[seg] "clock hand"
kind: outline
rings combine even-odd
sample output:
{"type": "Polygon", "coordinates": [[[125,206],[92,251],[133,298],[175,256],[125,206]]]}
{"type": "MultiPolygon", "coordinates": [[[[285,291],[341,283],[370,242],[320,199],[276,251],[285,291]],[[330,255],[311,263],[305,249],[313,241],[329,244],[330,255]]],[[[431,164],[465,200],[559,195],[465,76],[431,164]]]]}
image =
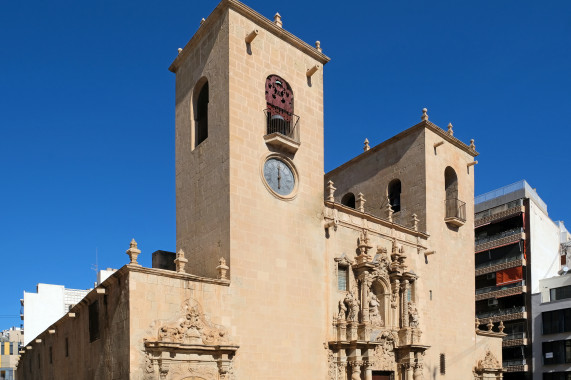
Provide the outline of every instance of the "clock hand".
{"type": "Polygon", "coordinates": [[[278,184],[278,189],[282,188],[281,187],[280,184],[281,186],[281,177],[280,166],[278,166],[278,178],[277,176],[278,184]]]}

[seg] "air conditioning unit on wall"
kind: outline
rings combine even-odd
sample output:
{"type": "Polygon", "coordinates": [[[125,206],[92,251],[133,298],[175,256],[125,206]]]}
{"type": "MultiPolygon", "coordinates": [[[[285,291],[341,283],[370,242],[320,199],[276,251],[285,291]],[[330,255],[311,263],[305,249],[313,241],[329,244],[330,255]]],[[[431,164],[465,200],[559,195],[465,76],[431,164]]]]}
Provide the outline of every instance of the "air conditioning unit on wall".
{"type": "Polygon", "coordinates": [[[496,299],[489,299],[487,303],[488,303],[488,306],[498,306],[498,300],[496,299]]]}

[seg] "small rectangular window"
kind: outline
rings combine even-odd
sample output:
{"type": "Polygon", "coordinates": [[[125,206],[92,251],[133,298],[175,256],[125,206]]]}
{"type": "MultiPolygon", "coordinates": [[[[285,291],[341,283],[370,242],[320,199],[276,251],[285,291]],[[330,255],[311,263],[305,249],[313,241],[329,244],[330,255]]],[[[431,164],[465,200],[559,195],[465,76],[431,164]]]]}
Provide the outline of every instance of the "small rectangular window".
{"type": "Polygon", "coordinates": [[[338,290],[342,291],[346,291],[347,289],[347,276],[348,274],[347,267],[343,266],[338,266],[338,290]]]}
{"type": "Polygon", "coordinates": [[[52,352],[52,348],[50,345],[49,350],[49,363],[52,364],[53,364],[52,352]]]}
{"type": "Polygon", "coordinates": [[[69,357],[69,348],[68,339],[66,336],[65,341],[65,356],[68,357],[69,357]]]}
{"type": "Polygon", "coordinates": [[[446,367],[445,354],[440,354],[440,374],[444,375],[446,372],[446,367]]]}
{"type": "Polygon", "coordinates": [[[98,301],[95,301],[89,305],[89,329],[90,343],[98,339],[99,339],[99,310],[98,301]]]}

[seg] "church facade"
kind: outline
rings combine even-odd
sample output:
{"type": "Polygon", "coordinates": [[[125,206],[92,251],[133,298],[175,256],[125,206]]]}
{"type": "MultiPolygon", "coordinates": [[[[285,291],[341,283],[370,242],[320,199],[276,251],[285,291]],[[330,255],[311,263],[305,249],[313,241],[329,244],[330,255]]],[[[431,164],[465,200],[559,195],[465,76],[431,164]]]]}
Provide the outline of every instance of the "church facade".
{"type": "Polygon", "coordinates": [[[25,348],[18,369],[18,379],[152,379],[171,380],[266,379],[270,380],[311,379],[344,380],[501,379],[502,326],[490,322],[483,331],[474,317],[474,168],[475,146],[455,139],[451,124],[446,131],[431,122],[425,109],[418,123],[375,147],[365,146],[362,154],[324,175],[323,67],[329,60],[317,43],[313,47],[285,30],[278,14],[272,22],[236,0],[222,0],[169,67],[176,77],[176,172],[177,249],[174,271],[160,265],[147,269],[136,262],[140,252],[134,239],[127,251],[131,263],[122,267],[25,348]]]}

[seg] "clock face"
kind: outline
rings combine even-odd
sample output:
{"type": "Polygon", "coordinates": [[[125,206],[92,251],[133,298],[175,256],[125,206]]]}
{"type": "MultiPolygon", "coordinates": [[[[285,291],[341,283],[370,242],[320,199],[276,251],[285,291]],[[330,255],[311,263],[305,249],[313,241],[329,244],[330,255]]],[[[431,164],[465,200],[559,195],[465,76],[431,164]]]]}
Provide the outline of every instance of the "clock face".
{"type": "Polygon", "coordinates": [[[281,196],[287,196],[291,194],[295,187],[295,176],[290,167],[282,160],[275,158],[270,158],[265,162],[263,170],[264,177],[269,187],[276,193],[281,196]]]}

